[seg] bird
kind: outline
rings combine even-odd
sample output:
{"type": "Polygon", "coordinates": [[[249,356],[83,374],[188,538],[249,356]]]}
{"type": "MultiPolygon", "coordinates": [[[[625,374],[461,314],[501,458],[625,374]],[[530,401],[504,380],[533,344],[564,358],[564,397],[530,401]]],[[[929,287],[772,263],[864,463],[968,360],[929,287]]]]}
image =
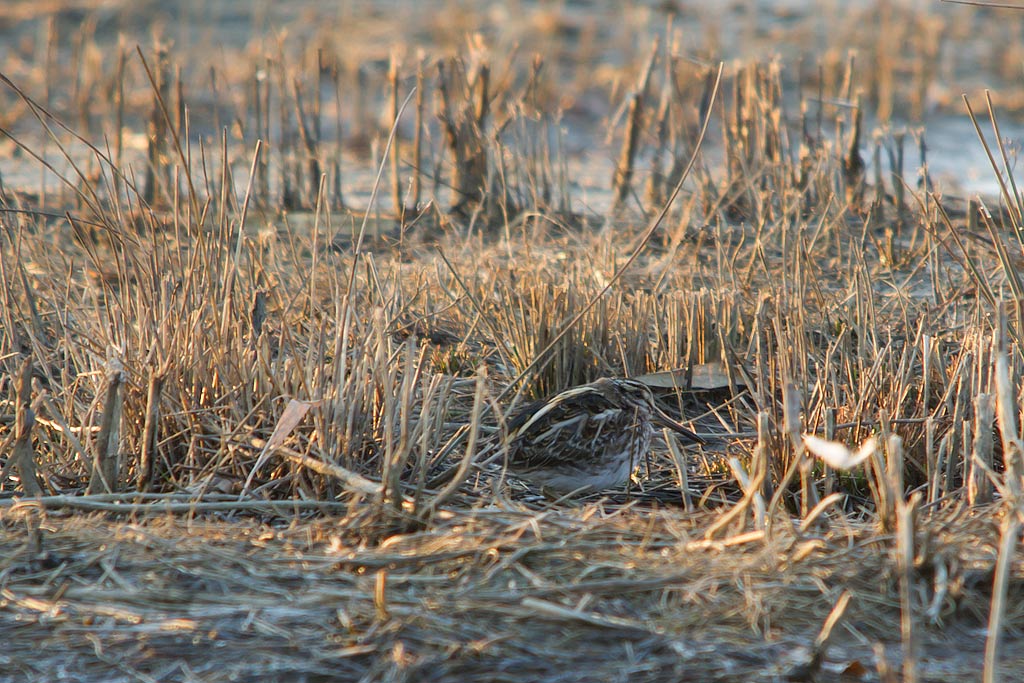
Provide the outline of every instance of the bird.
{"type": "Polygon", "coordinates": [[[634,379],[605,377],[589,383],[570,388],[545,399],[530,403],[508,420],[506,467],[515,476],[549,491],[561,494],[585,494],[619,486],[628,481],[640,459],[647,454],[656,424],[670,428],[690,443],[705,444],[704,439],[667,415],[658,405],[649,386],[634,379]]]}

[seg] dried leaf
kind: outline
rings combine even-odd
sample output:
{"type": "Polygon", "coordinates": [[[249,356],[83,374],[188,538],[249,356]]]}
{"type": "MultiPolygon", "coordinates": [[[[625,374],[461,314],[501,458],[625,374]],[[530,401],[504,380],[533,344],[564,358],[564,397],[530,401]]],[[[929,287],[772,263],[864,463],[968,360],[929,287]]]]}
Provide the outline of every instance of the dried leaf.
{"type": "MultiPolygon", "coordinates": [[[[695,364],[692,368],[692,380],[689,386],[693,389],[706,390],[724,389],[730,387],[729,376],[723,363],[695,364]]],[[[654,388],[679,388],[686,387],[688,371],[687,367],[647,374],[633,378],[654,388]]]]}
{"type": "Polygon", "coordinates": [[[859,449],[855,452],[851,451],[846,445],[840,442],[831,441],[809,434],[804,434],[802,438],[805,446],[809,452],[820,459],[830,467],[840,470],[849,470],[859,465],[872,455],[877,447],[877,440],[872,437],[863,442],[859,449]]]}

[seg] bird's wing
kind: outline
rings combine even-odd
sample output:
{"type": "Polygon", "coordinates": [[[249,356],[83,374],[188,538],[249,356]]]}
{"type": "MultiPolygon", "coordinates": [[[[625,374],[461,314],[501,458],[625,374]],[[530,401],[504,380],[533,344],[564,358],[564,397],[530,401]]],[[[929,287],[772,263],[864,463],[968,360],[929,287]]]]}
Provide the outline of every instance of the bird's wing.
{"type": "Polygon", "coordinates": [[[546,401],[538,401],[527,406],[509,422],[509,459],[511,465],[523,469],[548,466],[554,464],[580,462],[593,457],[596,450],[610,439],[625,438],[636,425],[635,410],[620,407],[594,388],[583,386],[567,390],[546,401]]]}

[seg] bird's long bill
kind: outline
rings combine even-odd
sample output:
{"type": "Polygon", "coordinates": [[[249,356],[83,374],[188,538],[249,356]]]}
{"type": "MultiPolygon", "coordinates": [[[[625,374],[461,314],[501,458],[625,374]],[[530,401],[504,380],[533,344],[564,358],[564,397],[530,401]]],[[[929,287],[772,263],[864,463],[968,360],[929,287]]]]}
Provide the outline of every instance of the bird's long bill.
{"type": "Polygon", "coordinates": [[[670,417],[659,408],[655,407],[654,414],[656,421],[673,430],[690,441],[699,444],[704,444],[707,442],[701,437],[680,423],[670,417]]]}

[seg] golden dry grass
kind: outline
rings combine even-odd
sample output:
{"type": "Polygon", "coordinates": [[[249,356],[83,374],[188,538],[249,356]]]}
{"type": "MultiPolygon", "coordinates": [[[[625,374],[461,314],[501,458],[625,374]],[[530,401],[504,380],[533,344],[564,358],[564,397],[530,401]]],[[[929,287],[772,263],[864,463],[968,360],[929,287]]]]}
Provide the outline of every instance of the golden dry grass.
{"type": "MultiPolygon", "coordinates": [[[[275,523],[153,513],[137,519],[43,511],[29,503],[4,514],[4,585],[0,593],[7,616],[5,666],[15,676],[41,680],[59,670],[73,672],[70,680],[191,678],[212,681],[281,677],[297,680],[612,680],[638,676],[650,680],[774,680],[808,670],[816,638],[830,611],[845,591],[851,599],[831,640],[818,680],[836,680],[841,670],[875,669],[873,643],[889,643],[885,653],[895,666],[900,656],[891,639],[900,617],[891,541],[872,526],[835,516],[805,532],[779,528],[770,540],[759,534],[708,543],[702,536],[715,513],[684,517],[673,511],[599,505],[552,509],[539,514],[512,505],[453,512],[426,531],[367,545],[351,535],[347,517],[275,523]]],[[[921,672],[924,680],[973,680],[978,673],[997,536],[989,510],[923,517],[916,599],[920,601],[921,672]]],[[[1019,642],[1014,640],[1002,659],[1007,676],[1024,664],[1019,642]]],[[[1021,623],[1019,600],[1008,615],[1010,623],[1021,623]]]]}
{"type": "MultiPolygon", "coordinates": [[[[61,63],[34,64],[27,46],[4,72],[5,142],[30,169],[48,165],[61,186],[0,188],[0,633],[3,668],[24,679],[111,680],[622,680],[893,680],[1012,679],[1023,669],[1021,592],[1021,320],[1024,205],[1007,175],[1000,198],[964,202],[926,183],[903,183],[922,138],[884,128],[871,135],[863,113],[913,112],[937,78],[933,42],[959,29],[951,14],[888,15],[882,3],[866,14],[891,39],[866,46],[870,69],[826,50],[814,80],[785,60],[738,60],[720,69],[665,39],[621,52],[622,63],[581,74],[596,41],[566,17],[530,13],[530,24],[579,52],[529,61],[481,35],[423,60],[404,47],[387,56],[318,51],[248,44],[201,82],[181,46],[116,50],[113,64],[98,58],[70,96],[52,98],[61,63]],[[474,457],[501,438],[505,416],[526,400],[602,376],[661,372],[665,402],[712,442],[681,453],[662,442],[628,491],[552,502],[474,457]],[[577,183],[591,181],[566,138],[594,134],[599,125],[575,106],[596,91],[608,99],[609,164],[596,211],[583,203],[577,183]],[[832,470],[810,456],[801,435],[816,434],[854,446],[874,437],[878,448],[850,472],[832,470]],[[436,474],[462,464],[453,483],[432,485],[436,474]]],[[[996,172],[1009,163],[999,142],[992,149],[996,172]]],[[[434,26],[431,45],[449,46],[452,37],[434,26]]]]}

